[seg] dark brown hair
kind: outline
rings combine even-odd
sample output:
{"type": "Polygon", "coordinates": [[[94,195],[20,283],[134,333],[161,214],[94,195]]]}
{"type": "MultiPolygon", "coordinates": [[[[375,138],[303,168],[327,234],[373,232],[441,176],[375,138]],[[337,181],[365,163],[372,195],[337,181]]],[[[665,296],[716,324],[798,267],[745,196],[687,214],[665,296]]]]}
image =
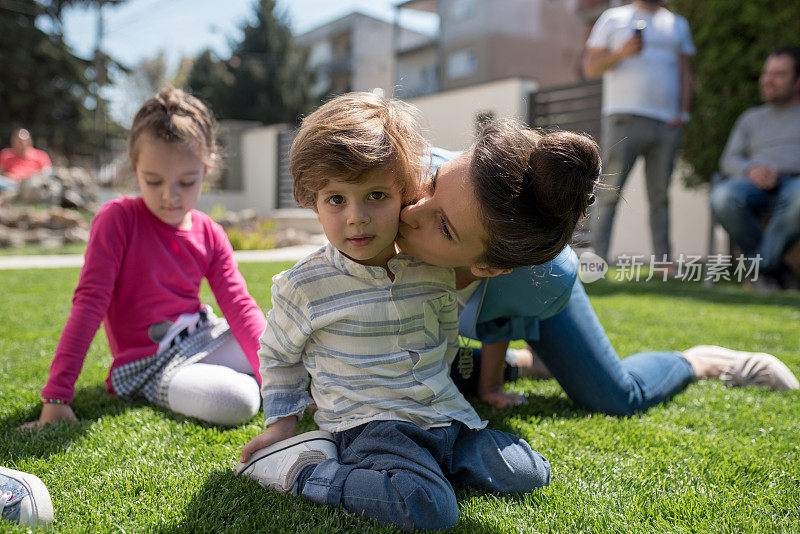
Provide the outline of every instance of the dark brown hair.
{"type": "Polygon", "coordinates": [[[554,259],[570,241],[576,225],[594,199],[594,187],[599,182],[601,159],[598,145],[588,136],[565,131],[540,134],[512,120],[499,120],[486,124],[473,148],[470,171],[476,195],[485,223],[487,237],[484,243],[485,250],[479,261],[493,268],[512,268],[528,265],[538,265],[554,259]]]}
{"type": "Polygon", "coordinates": [[[206,164],[211,164],[218,151],[216,143],[216,122],[209,108],[197,98],[179,89],[166,87],[144,103],[135,116],[129,133],[128,144],[131,162],[135,168],[138,157],[138,142],[143,136],[163,142],[185,144],[198,152],[206,164]]]}
{"type": "Polygon", "coordinates": [[[300,206],[315,209],[317,193],[333,179],[356,183],[368,173],[378,170],[392,174],[405,203],[414,200],[424,167],[423,162],[426,145],[419,128],[416,109],[402,101],[382,97],[372,93],[358,92],[338,96],[327,102],[304,119],[291,147],[290,154],[290,172],[293,178],[294,197],[300,206]]]}

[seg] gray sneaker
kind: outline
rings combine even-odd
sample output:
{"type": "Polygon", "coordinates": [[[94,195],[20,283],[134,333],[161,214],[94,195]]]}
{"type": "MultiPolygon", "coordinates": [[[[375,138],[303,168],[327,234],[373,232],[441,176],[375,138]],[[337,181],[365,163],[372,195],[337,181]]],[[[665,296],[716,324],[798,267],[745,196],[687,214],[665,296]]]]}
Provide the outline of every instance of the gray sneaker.
{"type": "Polygon", "coordinates": [[[797,390],[800,386],[797,379],[785,364],[770,354],[738,351],[717,346],[709,345],[699,345],[686,350],[683,354],[689,359],[695,358],[710,360],[719,366],[721,370],[719,377],[727,387],[736,387],[754,385],[778,391],[797,390]]]}
{"type": "Polygon", "coordinates": [[[21,524],[35,526],[46,526],[53,522],[53,506],[48,490],[39,478],[34,475],[10,469],[0,466],[0,508],[2,508],[2,519],[21,524]]]}

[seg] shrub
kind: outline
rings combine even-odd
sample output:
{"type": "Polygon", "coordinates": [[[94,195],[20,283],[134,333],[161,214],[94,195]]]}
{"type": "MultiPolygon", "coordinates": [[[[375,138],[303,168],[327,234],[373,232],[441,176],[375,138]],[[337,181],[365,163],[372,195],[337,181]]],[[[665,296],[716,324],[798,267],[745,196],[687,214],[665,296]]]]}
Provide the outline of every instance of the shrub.
{"type": "Polygon", "coordinates": [[[670,7],[688,19],[697,51],[692,63],[695,80],[695,92],[692,107],[692,120],[685,130],[682,148],[683,158],[694,168],[694,176],[689,178],[690,183],[706,182],[718,168],[719,159],[735,120],[744,110],[761,102],[758,91],[757,80],[765,59],[774,47],[789,44],[800,45],[800,1],[778,2],[770,0],[671,0],[670,7]]]}

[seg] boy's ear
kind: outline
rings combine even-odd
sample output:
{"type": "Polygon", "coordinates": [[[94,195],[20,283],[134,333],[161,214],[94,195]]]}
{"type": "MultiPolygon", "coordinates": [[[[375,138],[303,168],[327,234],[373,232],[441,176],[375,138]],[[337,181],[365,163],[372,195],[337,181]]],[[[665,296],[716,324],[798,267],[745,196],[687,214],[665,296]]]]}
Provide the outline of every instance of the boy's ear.
{"type": "Polygon", "coordinates": [[[493,277],[504,274],[510,273],[513,269],[506,269],[492,268],[487,266],[481,265],[474,265],[470,267],[471,273],[475,276],[481,278],[488,278],[493,277]]]}
{"type": "Polygon", "coordinates": [[[216,154],[211,154],[209,161],[210,162],[205,165],[205,174],[208,175],[208,174],[214,167],[216,163],[216,154]]]}

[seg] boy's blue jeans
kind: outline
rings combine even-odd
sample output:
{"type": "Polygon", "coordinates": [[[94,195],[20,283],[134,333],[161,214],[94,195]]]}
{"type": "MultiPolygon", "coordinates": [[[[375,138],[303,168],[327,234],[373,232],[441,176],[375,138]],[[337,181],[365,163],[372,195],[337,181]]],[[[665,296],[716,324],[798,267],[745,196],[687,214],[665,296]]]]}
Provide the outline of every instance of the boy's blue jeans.
{"type": "Polygon", "coordinates": [[[783,252],[797,239],[800,238],[800,175],[783,174],[779,177],[775,188],[769,191],[758,188],[745,177],[735,177],[725,180],[714,187],[710,195],[710,202],[713,214],[722,225],[746,256],[751,257],[761,254],[760,270],[769,272],[778,270],[781,266],[783,252]],[[763,232],[759,224],[762,215],[772,213],[763,232]]]}
{"type": "Polygon", "coordinates": [[[542,455],[532,450],[526,441],[514,435],[490,429],[472,430],[456,420],[449,426],[425,430],[412,423],[397,421],[375,421],[334,434],[339,456],[339,460],[327,460],[316,467],[302,489],[302,496],[314,502],[342,508],[351,513],[409,529],[440,529],[452,527],[458,520],[458,507],[451,482],[464,484],[491,492],[526,492],[548,485],[550,480],[550,465],[542,455]]]}

